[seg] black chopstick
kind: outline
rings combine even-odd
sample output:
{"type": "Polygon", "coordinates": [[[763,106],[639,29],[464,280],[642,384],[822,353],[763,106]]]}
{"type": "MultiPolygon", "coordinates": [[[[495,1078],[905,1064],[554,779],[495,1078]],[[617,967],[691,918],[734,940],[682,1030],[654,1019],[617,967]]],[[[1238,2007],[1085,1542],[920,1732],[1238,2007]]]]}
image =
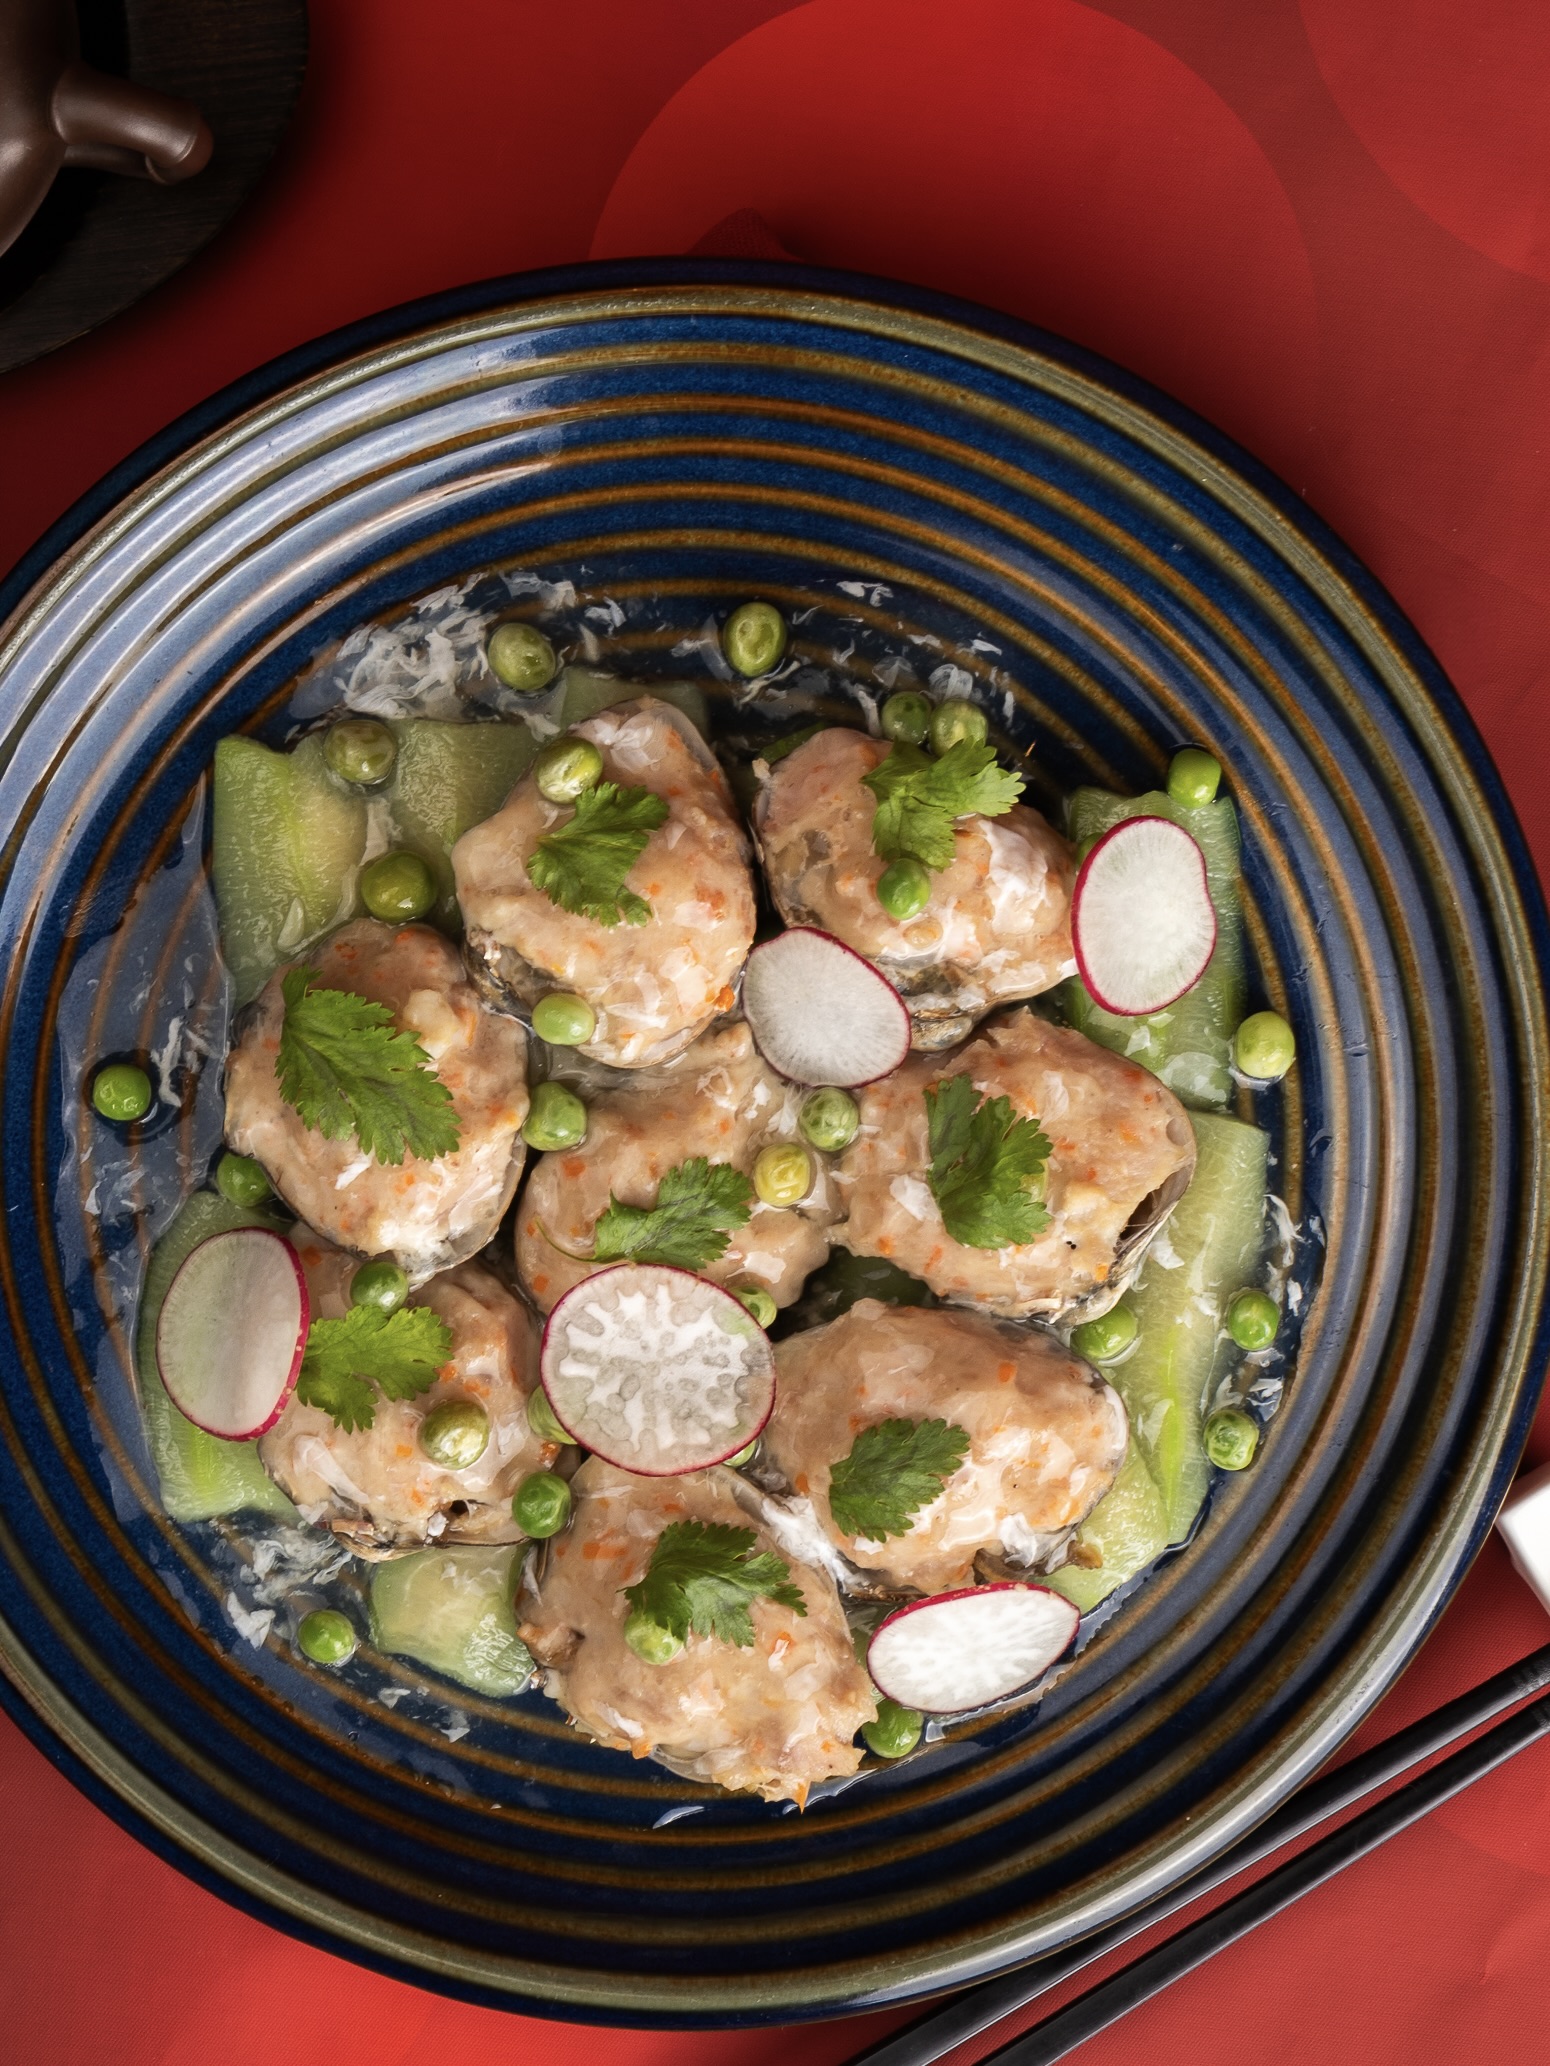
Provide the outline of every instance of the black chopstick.
{"type": "Polygon", "coordinates": [[[1285,1864],[1017,2038],[987,2054],[982,2066],[1049,2066],[1138,2005],[1405,1828],[1550,1731],[1550,1697],[1538,1699],[1285,1864]]]}
{"type": "MultiPolygon", "coordinates": [[[[1168,1893],[1070,1948],[950,1998],[852,2060],[852,2066],[929,2066],[1133,1937],[1448,1748],[1522,1700],[1550,1688],[1549,1644],[1338,1768],[1308,1783],[1254,1831],[1168,1893]]],[[[1540,1700],[1403,1788],[999,2050],[986,2056],[1010,2066],[1045,2066],[1256,1925],[1532,1742],[1550,1727],[1549,1699],[1540,1700]]]]}

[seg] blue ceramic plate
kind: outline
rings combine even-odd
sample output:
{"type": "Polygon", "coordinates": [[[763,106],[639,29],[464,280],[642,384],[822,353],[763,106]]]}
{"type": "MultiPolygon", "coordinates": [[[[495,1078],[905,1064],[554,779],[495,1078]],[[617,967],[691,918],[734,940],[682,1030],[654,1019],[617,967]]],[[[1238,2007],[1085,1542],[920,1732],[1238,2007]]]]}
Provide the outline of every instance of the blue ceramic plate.
{"type": "Polygon", "coordinates": [[[188,418],[103,484],[11,584],[3,639],[3,1126],[0,1663],[8,1708],[108,1811],[207,1884],[278,1924],[391,1972],[479,2000],[603,2020],[691,2023],[807,2016],[915,1996],[998,1971],[1104,1924],[1207,1861],[1319,1765],[1404,1665],[1484,1537],[1531,1418],[1545,1343],[1547,1149],[1543,907],[1498,781],[1455,697],[1390,601],[1285,489],[1179,408],[1083,353],[988,313],[852,277],[688,261],[535,276],[444,297],[297,353],[188,418]],[[810,656],[848,647],[861,674],[904,641],[973,675],[976,693],[1048,785],[1149,786],[1183,740],[1219,755],[1241,810],[1257,993],[1295,1022],[1301,1063],[1263,1115],[1277,1130],[1277,1187],[1301,1230],[1302,1323],[1282,1406],[1255,1469],[1218,1485],[1196,1539],[1122,1602],[1036,1707],[972,1728],[799,1814],[700,1789],[577,1740],[541,1695],[487,1702],[368,1652],[340,1676],[312,1671],[262,1618],[250,1530],[173,1526],[158,1512],[128,1371],[133,1286],[180,1162],[215,1150],[215,1080],[189,1030],[219,1045],[200,803],[215,741],[236,727],[282,738],[299,678],[330,643],[447,585],[517,568],[575,585],[575,612],[619,601],[609,654],[642,674],[693,671],[699,629],[732,599],[763,593],[793,610],[810,656]],[[79,1081],[94,1053],[174,1041],[182,1097],[132,1150],[78,1124],[79,1081]]]}

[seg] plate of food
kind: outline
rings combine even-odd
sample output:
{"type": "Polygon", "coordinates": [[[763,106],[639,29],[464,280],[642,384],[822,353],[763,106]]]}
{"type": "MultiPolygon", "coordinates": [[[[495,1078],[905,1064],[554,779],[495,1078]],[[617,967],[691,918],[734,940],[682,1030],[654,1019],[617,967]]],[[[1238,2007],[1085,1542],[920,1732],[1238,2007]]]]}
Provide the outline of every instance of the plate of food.
{"type": "Polygon", "coordinates": [[[820,2016],[942,1991],[1080,1939],[1203,1865],[1319,1766],[1404,1666],[1484,1538],[1534,1412],[1546,1343],[1544,909],[1500,783],[1454,694],[1389,599],[1288,491],[1175,404],[1082,352],[990,313],[882,283],[788,267],[686,261],[539,274],[437,298],[296,353],[193,414],[103,483],[11,581],[0,647],[5,753],[0,1691],[10,1712],[111,1814],[208,1885],[285,1928],[420,1984],[543,2014],[679,2026],[820,2016]]]}

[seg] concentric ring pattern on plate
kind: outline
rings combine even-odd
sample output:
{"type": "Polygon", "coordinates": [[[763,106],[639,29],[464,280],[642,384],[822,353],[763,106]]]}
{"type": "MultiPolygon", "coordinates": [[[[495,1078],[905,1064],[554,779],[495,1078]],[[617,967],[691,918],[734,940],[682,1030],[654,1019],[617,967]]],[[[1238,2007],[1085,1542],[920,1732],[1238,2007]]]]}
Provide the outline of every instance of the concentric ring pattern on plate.
{"type": "Polygon", "coordinates": [[[1541,902],[1497,781],[1449,689],[1390,603],[1287,493],[1171,404],[1066,346],[966,307],[834,275],[687,262],[533,277],[406,311],[286,361],[177,428],[69,519],[10,592],[3,679],[3,1415],[0,1419],[0,1664],[8,1707],[110,1811],[209,1883],[277,1922],[388,1969],[476,1998],[605,2019],[684,2022],[806,2015],[918,1994],[1002,1968],[1108,1921],[1217,1852],[1327,1756],[1405,1661],[1482,1539],[1528,1426],[1545,1350],[1545,1066],[1541,902]],[[1196,1540],[1120,1605],[1041,1701],[795,1814],[699,1789],[579,1742],[543,1698],[482,1702],[377,1657],[331,1680],[301,1666],[279,1628],[241,1630],[242,1546],[217,1524],[179,1530],[158,1515],[133,1403],[125,1287],[167,1210],[167,1171],[216,1147],[216,1075],[209,1066],[133,1155],[106,1161],[71,1109],[86,1058],[218,1019],[201,857],[202,782],[216,739],[238,726],[282,737],[291,683],[331,640],[478,570],[521,567],[597,596],[654,598],[620,645],[632,669],[682,671],[670,648],[729,600],[756,591],[789,605],[810,648],[866,656],[913,634],[964,666],[1047,793],[1081,778],[1142,787],[1183,739],[1219,754],[1241,807],[1259,988],[1296,1023],[1301,1059],[1289,1094],[1267,1106],[1308,1297],[1285,1399],[1255,1470],[1219,1485],[1196,1540]]]}

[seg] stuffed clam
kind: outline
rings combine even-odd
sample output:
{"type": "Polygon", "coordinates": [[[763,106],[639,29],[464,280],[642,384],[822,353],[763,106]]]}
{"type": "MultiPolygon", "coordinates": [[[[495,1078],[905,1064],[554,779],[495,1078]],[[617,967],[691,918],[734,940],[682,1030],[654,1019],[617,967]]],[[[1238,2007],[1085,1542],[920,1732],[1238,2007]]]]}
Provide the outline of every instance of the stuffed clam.
{"type": "Polygon", "coordinates": [[[892,913],[878,894],[890,866],[873,841],[879,800],[864,784],[898,750],[861,733],[831,727],[778,762],[761,790],[754,818],[771,895],[787,924],[822,927],[874,963],[904,996],[912,1017],[916,1046],[933,1050],[952,1045],[995,1005],[1042,994],[1075,972],[1069,914],[1074,865],[1071,847],[1035,810],[1015,802],[994,815],[971,811],[954,818],[947,864],[932,874],[929,899],[915,911],[904,901],[892,913]]]}
{"type": "Polygon", "coordinates": [[[526,1153],[520,1130],[528,1108],[524,1030],[485,1007],[451,943],[427,925],[392,926],[364,917],[339,929],[271,978],[247,1014],[226,1069],[226,1140],[233,1151],[259,1162],[278,1196],[319,1235],[364,1257],[392,1256],[416,1282],[475,1254],[490,1241],[515,1192],[526,1153]],[[317,996],[363,1001],[392,1015],[393,1029],[425,1056],[446,1094],[440,1110],[428,1113],[421,1154],[403,1137],[384,1141],[380,1155],[341,1121],[329,1133],[315,1124],[327,1091],[316,1043],[341,1038],[332,1016],[325,1019],[317,996]],[[297,1089],[307,1111],[286,1094],[287,1022],[309,1089],[297,1089]],[[319,1022],[315,1038],[306,1034],[303,1012],[319,1022]],[[307,997],[288,1002],[286,983],[307,997]]]}
{"type": "Polygon", "coordinates": [[[851,1561],[890,1589],[931,1593],[970,1583],[980,1562],[1029,1574],[1056,1568],[1074,1531],[1111,1487],[1126,1454],[1128,1427],[1123,1401],[1099,1373],[1052,1336],[948,1308],[891,1307],[863,1299],[834,1323],[790,1337],[778,1346],[778,1401],[761,1446],[761,1476],[778,1483],[851,1561]]]}
{"type": "Polygon", "coordinates": [[[778,1800],[804,1801],[814,1783],[854,1773],[863,1753],[853,1738],[877,1712],[877,1696],[861,1666],[834,1582],[818,1568],[780,1558],[723,1486],[706,1473],[658,1480],[635,1477],[593,1458],[577,1473],[575,1521],[564,1539],[551,1546],[535,1598],[524,1602],[522,1634],[543,1671],[547,1688],[580,1730],[635,1757],[652,1756],[682,1776],[778,1800]],[[781,1571],[728,1616],[720,1633],[665,1634],[656,1647],[631,1641],[632,1592],[650,1581],[653,1563],[674,1547],[669,1529],[691,1544],[707,1526],[727,1532],[781,1571]]]}
{"type": "Polygon", "coordinates": [[[748,839],[739,825],[725,777],[690,720],[670,705],[644,697],[602,712],[573,730],[573,746],[599,755],[599,778],[576,799],[556,801],[543,793],[537,773],[522,778],[498,813],[464,834],[451,854],[470,968],[488,996],[500,1006],[530,1012],[552,994],[578,1000],[590,1022],[573,1044],[593,1060],[634,1070],[680,1055],[735,999],[735,981],[754,936],[755,906],[748,839]],[[642,835],[639,853],[621,880],[599,876],[588,856],[617,831],[627,838],[642,835]],[[587,829],[591,798],[598,798],[596,834],[587,829]],[[593,847],[576,859],[584,836],[593,847]]]}
{"type": "Polygon", "coordinates": [[[633,1229],[614,1227],[623,1205],[633,1219],[658,1207],[664,1181],[692,1166],[729,1180],[724,1248],[697,1265],[715,1281],[761,1288],[778,1307],[789,1306],[830,1251],[828,1229],[839,1208],[829,1160],[803,1146],[799,1126],[803,1094],[769,1068],[755,1049],[747,1025],[734,1024],[709,1033],[669,1067],[632,1076],[590,1098],[584,1139],[536,1160],[516,1219],[516,1258],[523,1282],[538,1309],[546,1312],[563,1293],[618,1255],[633,1229]],[[783,1148],[795,1174],[780,1188],[780,1160],[764,1154],[783,1148]]]}
{"type": "Polygon", "coordinates": [[[1189,1117],[1177,1098],[1147,1071],[1024,1008],[992,1023],[951,1057],[914,1056],[890,1077],[861,1093],[859,1132],[840,1164],[838,1183],[844,1213],[835,1237],[858,1254],[884,1257],[925,1282],[937,1295],[1007,1317],[1096,1316],[1120,1297],[1155,1235],[1188,1187],[1197,1151],[1189,1117]],[[984,1224],[983,1195],[971,1177],[951,1192],[929,1179],[954,1107],[962,1106],[964,1126],[990,1126],[979,1114],[1005,1099],[1007,1132],[1022,1124],[1036,1170],[1017,1229],[984,1224]]]}

